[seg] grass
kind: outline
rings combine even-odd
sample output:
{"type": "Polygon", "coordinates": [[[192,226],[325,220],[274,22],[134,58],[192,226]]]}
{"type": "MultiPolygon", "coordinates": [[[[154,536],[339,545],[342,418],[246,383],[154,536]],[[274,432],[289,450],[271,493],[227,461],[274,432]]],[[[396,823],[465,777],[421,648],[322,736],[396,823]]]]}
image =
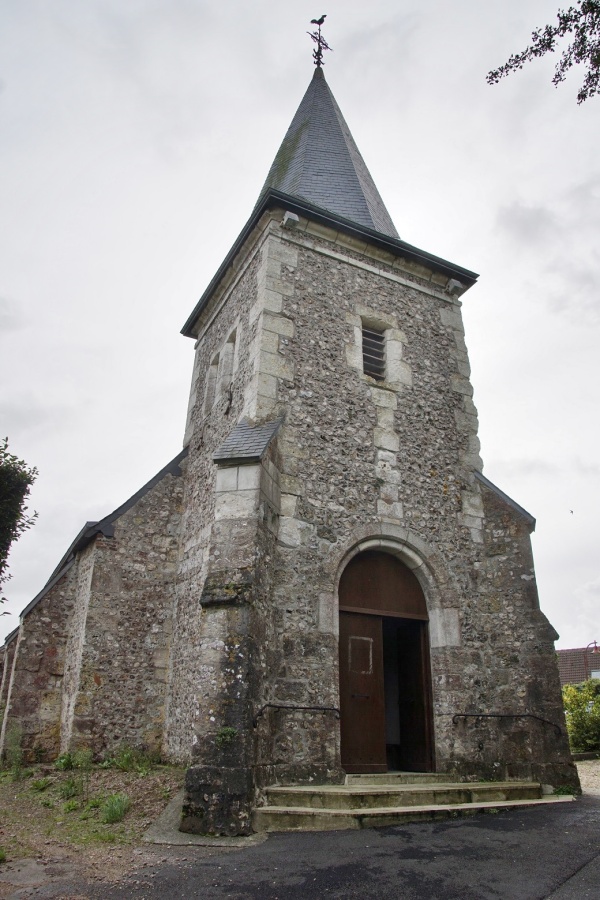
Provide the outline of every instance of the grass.
{"type": "Polygon", "coordinates": [[[122,821],[130,807],[131,803],[129,797],[125,794],[116,794],[107,798],[101,808],[102,823],[107,824],[113,824],[122,821]]]}
{"type": "Polygon", "coordinates": [[[31,779],[23,780],[23,768],[19,773],[21,777],[15,783],[13,767],[0,769],[0,805],[4,851],[11,860],[29,856],[42,857],[49,852],[47,844],[58,842],[76,856],[80,847],[136,843],[183,781],[183,770],[177,767],[155,766],[140,754],[119,757],[120,767],[111,762],[110,768],[94,764],[89,756],[78,759],[74,753],[67,759],[61,759],[60,765],[42,764],[33,767],[31,779]],[[139,782],[144,778],[143,791],[139,782]]]}

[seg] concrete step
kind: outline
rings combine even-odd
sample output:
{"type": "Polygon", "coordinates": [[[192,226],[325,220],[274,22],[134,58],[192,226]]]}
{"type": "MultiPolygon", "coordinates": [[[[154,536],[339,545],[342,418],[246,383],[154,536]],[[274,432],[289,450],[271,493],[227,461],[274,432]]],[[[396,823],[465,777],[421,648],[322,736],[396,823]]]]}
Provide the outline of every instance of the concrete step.
{"type": "Polygon", "coordinates": [[[406,784],[418,784],[423,783],[430,784],[435,782],[450,783],[461,782],[460,777],[444,773],[410,772],[394,771],[380,774],[347,774],[345,782],[346,785],[383,785],[406,784]]]}
{"type": "Polygon", "coordinates": [[[573,796],[551,796],[535,799],[525,799],[412,806],[357,809],[353,808],[345,809],[268,806],[257,808],[253,811],[252,824],[255,832],[309,831],[323,831],[356,829],[400,825],[411,822],[444,819],[483,813],[494,813],[501,810],[573,801],[573,796]]]}
{"type": "Polygon", "coordinates": [[[354,784],[310,786],[272,786],[266,790],[266,805],[270,807],[301,808],[328,810],[361,810],[391,808],[445,806],[489,802],[493,803],[514,800],[540,799],[542,795],[541,785],[533,782],[495,782],[449,783],[435,782],[427,784],[403,784],[363,786],[354,784]]]}

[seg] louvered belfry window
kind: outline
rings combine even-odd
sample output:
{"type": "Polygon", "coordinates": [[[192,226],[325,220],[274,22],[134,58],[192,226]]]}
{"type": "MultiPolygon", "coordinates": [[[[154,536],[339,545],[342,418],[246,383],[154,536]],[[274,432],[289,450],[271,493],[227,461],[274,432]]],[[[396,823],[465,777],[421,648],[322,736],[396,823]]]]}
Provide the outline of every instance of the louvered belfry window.
{"type": "Polygon", "coordinates": [[[385,335],[384,331],[363,324],[362,333],[363,369],[364,373],[377,380],[384,380],[385,376],[385,335]]]}

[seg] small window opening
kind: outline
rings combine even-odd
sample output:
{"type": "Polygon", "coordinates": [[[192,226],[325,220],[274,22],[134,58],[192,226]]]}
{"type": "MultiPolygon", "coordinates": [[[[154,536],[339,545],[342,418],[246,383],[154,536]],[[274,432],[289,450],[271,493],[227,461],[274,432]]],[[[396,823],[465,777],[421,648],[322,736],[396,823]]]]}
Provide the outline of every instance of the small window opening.
{"type": "Polygon", "coordinates": [[[385,332],[365,325],[363,323],[362,334],[363,368],[364,373],[377,380],[385,380],[385,332]]]}
{"type": "Polygon", "coordinates": [[[234,361],[236,341],[236,333],[234,330],[230,335],[221,352],[219,362],[220,368],[218,382],[218,390],[217,392],[219,397],[225,395],[231,384],[234,371],[234,361]]]}
{"type": "Polygon", "coordinates": [[[206,389],[204,407],[204,415],[208,414],[213,407],[216,397],[217,380],[219,364],[219,355],[217,354],[214,358],[207,374],[206,389]]]}

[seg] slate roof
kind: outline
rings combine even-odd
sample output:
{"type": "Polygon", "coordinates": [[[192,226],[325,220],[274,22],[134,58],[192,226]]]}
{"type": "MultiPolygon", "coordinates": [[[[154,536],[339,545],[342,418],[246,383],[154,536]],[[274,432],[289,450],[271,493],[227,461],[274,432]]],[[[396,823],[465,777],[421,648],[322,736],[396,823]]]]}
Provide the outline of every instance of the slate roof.
{"type": "Polygon", "coordinates": [[[271,188],[293,197],[300,198],[351,221],[395,238],[399,236],[331,91],[328,86],[321,68],[317,68],[272,165],[259,199],[271,188]]]}
{"type": "Polygon", "coordinates": [[[279,429],[282,419],[260,425],[253,426],[244,420],[237,424],[227,438],[213,454],[213,460],[220,465],[240,463],[258,462],[264,454],[271,440],[279,429]]]}
{"type": "Polygon", "coordinates": [[[119,507],[100,521],[88,521],[74,540],[42,589],[19,615],[22,620],[43,598],[66,573],[73,564],[77,553],[84,549],[99,533],[107,537],[114,536],[114,522],[132,507],[161,480],[168,474],[175,476],[183,475],[179,464],[188,454],[187,446],[139,490],[119,507]]]}

